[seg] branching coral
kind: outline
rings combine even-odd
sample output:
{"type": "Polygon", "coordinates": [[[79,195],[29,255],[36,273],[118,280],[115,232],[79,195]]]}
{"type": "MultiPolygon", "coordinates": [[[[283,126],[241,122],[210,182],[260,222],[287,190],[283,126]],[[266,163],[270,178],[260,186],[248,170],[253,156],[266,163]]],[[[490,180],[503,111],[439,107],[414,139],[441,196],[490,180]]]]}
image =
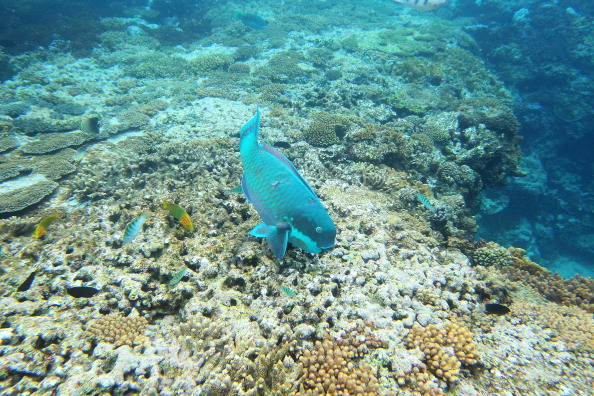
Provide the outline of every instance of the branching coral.
{"type": "Polygon", "coordinates": [[[117,315],[108,315],[93,321],[87,330],[87,336],[98,341],[111,343],[117,345],[129,345],[131,346],[141,344],[143,339],[147,324],[147,319],[141,316],[135,317],[125,317],[117,315]]]}
{"type": "MultiPolygon", "coordinates": [[[[471,332],[461,325],[454,322],[448,322],[442,325],[434,324],[422,327],[415,323],[405,340],[408,349],[417,349],[424,354],[423,365],[413,367],[417,388],[426,395],[436,395],[443,394],[440,388],[436,387],[436,383],[432,381],[430,373],[448,384],[456,384],[460,379],[460,370],[462,365],[473,365],[477,363],[478,356],[471,332]]],[[[397,373],[399,383],[404,384],[406,379],[404,371],[397,373]]]]}
{"type": "Polygon", "coordinates": [[[385,347],[385,343],[377,339],[371,329],[360,324],[356,328],[348,332],[345,336],[338,339],[326,334],[322,341],[317,341],[313,350],[305,349],[300,359],[304,370],[303,377],[305,390],[312,390],[319,395],[376,395],[378,390],[378,382],[375,369],[367,363],[361,360],[370,349],[385,347]]]}

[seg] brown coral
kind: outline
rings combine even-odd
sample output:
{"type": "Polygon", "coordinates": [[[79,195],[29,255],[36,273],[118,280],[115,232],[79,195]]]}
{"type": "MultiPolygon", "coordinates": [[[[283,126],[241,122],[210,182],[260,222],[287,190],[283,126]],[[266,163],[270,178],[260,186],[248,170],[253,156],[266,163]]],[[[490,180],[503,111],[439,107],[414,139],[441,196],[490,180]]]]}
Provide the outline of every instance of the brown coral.
{"type": "MultiPolygon", "coordinates": [[[[448,322],[443,325],[433,324],[423,327],[415,323],[405,340],[408,349],[418,348],[424,355],[424,366],[416,370],[420,373],[426,370],[447,383],[452,384],[459,382],[460,371],[461,365],[472,365],[477,363],[478,356],[473,339],[472,333],[460,324],[453,322],[448,322]]],[[[418,388],[427,394],[440,394],[433,385],[430,376],[422,376],[416,380],[418,388]]]]}
{"type": "Polygon", "coordinates": [[[359,324],[356,328],[350,331],[342,338],[338,339],[326,334],[323,340],[315,342],[315,349],[308,349],[304,350],[300,360],[304,370],[303,377],[305,390],[312,390],[319,395],[377,395],[378,387],[378,382],[375,368],[360,360],[370,349],[375,348],[386,347],[385,343],[376,338],[370,328],[359,324]]]}
{"type": "Polygon", "coordinates": [[[87,330],[87,335],[91,338],[101,342],[113,343],[117,346],[126,345],[132,346],[141,344],[147,324],[147,319],[141,316],[137,317],[125,317],[117,315],[107,315],[92,322],[87,330]]]}

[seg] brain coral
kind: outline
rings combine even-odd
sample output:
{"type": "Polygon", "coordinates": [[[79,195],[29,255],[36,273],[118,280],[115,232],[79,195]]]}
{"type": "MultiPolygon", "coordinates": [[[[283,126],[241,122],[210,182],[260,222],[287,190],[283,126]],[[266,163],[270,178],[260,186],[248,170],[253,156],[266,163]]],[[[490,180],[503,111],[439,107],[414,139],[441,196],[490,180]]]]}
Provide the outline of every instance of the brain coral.
{"type": "Polygon", "coordinates": [[[349,120],[345,117],[324,112],[313,113],[311,117],[311,122],[309,128],[304,133],[304,139],[313,146],[324,147],[339,143],[341,138],[345,135],[350,125],[349,120]]]}
{"type": "Polygon", "coordinates": [[[34,184],[16,189],[0,195],[0,213],[10,213],[19,211],[35,204],[39,202],[54,191],[58,187],[58,183],[48,180],[44,180],[34,184]]]}

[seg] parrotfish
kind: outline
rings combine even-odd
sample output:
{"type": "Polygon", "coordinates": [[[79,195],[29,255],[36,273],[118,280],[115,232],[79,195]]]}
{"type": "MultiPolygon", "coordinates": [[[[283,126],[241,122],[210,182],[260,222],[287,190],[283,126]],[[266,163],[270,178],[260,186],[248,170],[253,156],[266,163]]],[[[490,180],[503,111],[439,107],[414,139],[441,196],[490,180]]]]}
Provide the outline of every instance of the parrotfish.
{"type": "Polygon", "coordinates": [[[138,218],[131,222],[127,225],[124,232],[124,236],[122,242],[124,244],[128,243],[135,239],[135,238],[139,233],[145,220],[149,217],[150,212],[143,212],[138,218]]]}
{"type": "Polygon", "coordinates": [[[256,30],[260,30],[264,29],[268,27],[268,22],[263,18],[256,14],[248,13],[243,13],[236,11],[233,16],[240,21],[245,25],[256,30]]]}
{"type": "Polygon", "coordinates": [[[185,229],[189,231],[193,231],[194,229],[192,221],[188,213],[181,207],[175,204],[163,201],[163,209],[168,210],[171,214],[185,229]]]}
{"type": "Polygon", "coordinates": [[[394,1],[408,6],[416,10],[421,11],[429,11],[433,10],[437,8],[446,2],[446,0],[392,0],[394,1]]]}
{"type": "Polygon", "coordinates": [[[277,258],[282,259],[285,253],[288,241],[308,252],[317,253],[334,246],[336,231],[335,225],[313,190],[285,156],[266,144],[258,144],[258,136],[260,124],[260,112],[258,108],[255,116],[240,129],[240,152],[244,172],[241,182],[242,190],[250,203],[252,203],[263,221],[249,233],[257,237],[265,237],[277,258]]]}
{"type": "Polygon", "coordinates": [[[52,224],[54,220],[58,218],[59,216],[58,214],[54,214],[44,219],[37,225],[35,230],[34,233],[34,237],[38,239],[42,237],[46,232],[48,227],[52,224]]]}

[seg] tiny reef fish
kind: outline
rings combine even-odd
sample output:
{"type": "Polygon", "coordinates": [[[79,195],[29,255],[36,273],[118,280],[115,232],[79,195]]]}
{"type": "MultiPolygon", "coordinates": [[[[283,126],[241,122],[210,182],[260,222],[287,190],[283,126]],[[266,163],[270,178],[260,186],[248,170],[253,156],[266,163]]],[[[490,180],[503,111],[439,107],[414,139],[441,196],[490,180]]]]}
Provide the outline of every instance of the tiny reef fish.
{"type": "Polygon", "coordinates": [[[285,253],[288,241],[308,252],[317,253],[334,246],[336,231],[335,225],[314,192],[288,159],[273,148],[265,144],[258,144],[258,135],[260,124],[260,112],[258,108],[256,115],[241,128],[240,137],[240,152],[244,172],[241,182],[242,190],[249,202],[253,204],[263,221],[249,233],[257,237],[265,237],[277,258],[282,259],[285,253]]]}
{"type": "Polygon", "coordinates": [[[429,11],[433,10],[437,8],[446,2],[446,0],[392,0],[395,2],[403,4],[409,7],[419,11],[429,11]]]}
{"type": "Polygon", "coordinates": [[[186,230],[190,231],[194,231],[193,223],[190,217],[186,211],[181,207],[175,204],[163,201],[163,209],[168,210],[171,214],[186,230]]]}
{"type": "Polygon", "coordinates": [[[243,13],[236,11],[233,16],[234,18],[239,20],[245,25],[256,30],[260,30],[264,29],[268,27],[268,22],[263,18],[256,14],[248,13],[243,13]]]}
{"type": "Polygon", "coordinates": [[[128,243],[135,239],[135,238],[139,233],[145,220],[147,219],[151,212],[145,211],[136,219],[129,223],[126,227],[124,232],[124,236],[122,242],[124,244],[128,243]]]}
{"type": "Polygon", "coordinates": [[[37,225],[33,236],[38,239],[42,237],[46,232],[48,227],[53,223],[53,221],[59,217],[59,214],[54,214],[44,219],[38,224],[37,225]]]}

